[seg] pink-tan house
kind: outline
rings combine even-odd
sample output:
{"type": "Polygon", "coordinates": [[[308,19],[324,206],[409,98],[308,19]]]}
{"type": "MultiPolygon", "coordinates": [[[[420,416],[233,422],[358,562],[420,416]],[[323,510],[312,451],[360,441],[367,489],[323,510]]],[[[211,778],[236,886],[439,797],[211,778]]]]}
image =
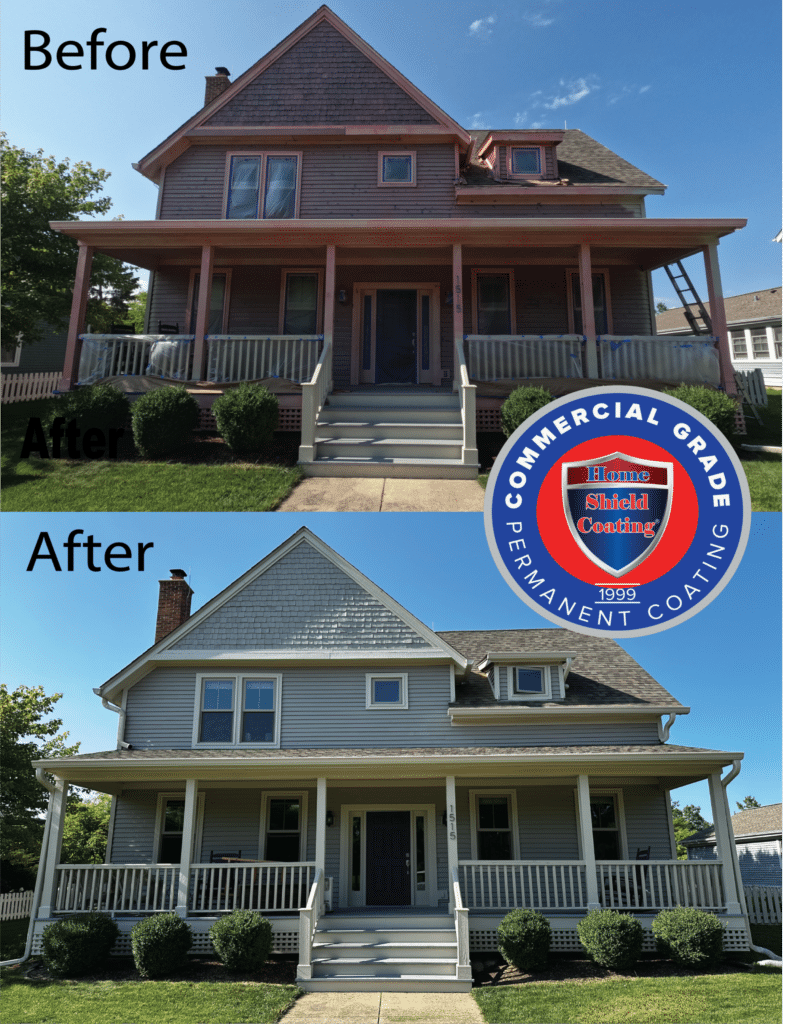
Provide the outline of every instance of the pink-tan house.
{"type": "Polygon", "coordinates": [[[742,753],[677,744],[669,737],[676,718],[690,712],[613,640],[556,629],[434,631],[304,527],[195,612],[184,571],[159,583],[155,642],[95,690],[100,704],[119,719],[114,749],[37,761],[38,776],[52,792],[34,906],[35,950],[49,921],[97,910],[114,915],[122,933],[116,952],[127,952],[131,927],[151,914],[172,911],[189,921],[198,953],[211,949],[210,926],[234,908],[251,908],[272,922],[276,952],[298,955],[298,983],[307,990],[462,991],[471,985],[470,953],[497,950],[497,927],[508,911],[525,906],[548,917],[556,952],[580,949],[576,925],[591,909],[612,908],[636,915],[652,948],[651,922],[658,911],[679,905],[713,912],[723,924],[726,950],[746,950],[751,941],[727,802],[727,786],[739,773],[742,753]],[[63,864],[60,846],[70,785],[113,795],[109,838],[104,864],[63,864]],[[706,861],[677,860],[671,801],[674,788],[707,780],[718,855],[706,861]]]}
{"type": "Polygon", "coordinates": [[[720,239],[746,224],[741,219],[658,219],[645,216],[645,197],[664,193],[664,185],[579,130],[467,130],[429,99],[324,5],[234,82],[224,67],[208,78],[203,108],[133,166],[160,187],[155,218],[149,221],[70,221],[51,225],[78,240],[79,250],[69,340],[61,388],[108,377],[187,381],[208,405],[220,388],[245,379],[262,380],[280,395],[281,428],[301,430],[300,460],[310,474],[474,475],[477,468],[476,429],[497,429],[502,398],[517,385],[532,380],[562,391],[617,380],[661,387],[685,380],[734,390],[717,253],[720,239]],[[151,271],[146,336],[86,335],[85,305],[92,259],[97,250],[151,271]],[[714,336],[677,341],[657,336],[650,271],[702,253],[714,336]]]}

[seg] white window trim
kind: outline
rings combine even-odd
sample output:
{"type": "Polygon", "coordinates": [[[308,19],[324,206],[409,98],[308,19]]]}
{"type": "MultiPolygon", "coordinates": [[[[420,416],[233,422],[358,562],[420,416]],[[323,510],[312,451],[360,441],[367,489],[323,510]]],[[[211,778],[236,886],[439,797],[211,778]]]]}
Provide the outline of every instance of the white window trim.
{"type": "Polygon", "coordinates": [[[472,268],[471,273],[472,326],[472,334],[478,334],[478,276],[491,275],[509,275],[509,300],[511,328],[511,335],[516,334],[515,274],[513,269],[497,267],[486,267],[484,268],[472,268]]]}
{"type": "Polygon", "coordinates": [[[406,187],[411,188],[417,186],[416,159],[416,150],[382,150],[378,152],[378,176],[377,183],[379,187],[406,187]],[[385,181],[383,175],[383,162],[385,157],[409,157],[411,161],[411,180],[403,182],[395,181],[385,181]]]}
{"type": "MultiPolygon", "coordinates": [[[[609,269],[605,267],[591,267],[591,274],[601,274],[604,278],[605,297],[607,314],[607,330],[603,333],[610,334],[615,334],[613,318],[613,311],[611,297],[609,269]]],[[[578,267],[566,268],[566,285],[568,316],[568,333],[575,334],[574,325],[574,314],[572,284],[572,275],[581,275],[578,267]]]]}
{"type": "MultiPolygon", "coordinates": [[[[162,792],[158,794],[152,857],[152,863],[157,865],[162,835],[162,825],[164,817],[166,803],[170,800],[186,801],[186,794],[183,790],[179,792],[162,792]]],[[[202,845],[204,813],[205,793],[199,792],[197,796],[196,817],[194,833],[194,844],[190,862],[200,863],[202,845]]]]}
{"type": "MultiPolygon", "coordinates": [[[[214,267],[212,276],[221,275],[225,276],[224,302],[222,316],[222,333],[228,333],[228,326],[232,271],[231,268],[214,267]]],[[[185,333],[189,333],[193,312],[193,299],[196,277],[200,277],[201,271],[200,265],[190,270],[188,295],[185,313],[185,333]]]]}
{"type": "Polygon", "coordinates": [[[224,189],[221,218],[227,220],[232,219],[237,220],[241,218],[227,218],[227,211],[229,198],[232,162],[233,158],[242,156],[260,158],[261,163],[258,187],[258,214],[255,220],[271,220],[276,219],[263,217],[262,211],[264,207],[265,197],[264,193],[267,163],[267,157],[297,157],[297,171],[295,193],[295,206],[293,219],[299,219],[301,184],[302,160],[303,155],[301,151],[273,150],[251,150],[244,150],[228,151],[226,155],[224,189]]]}
{"type": "Polygon", "coordinates": [[[512,861],[520,860],[519,823],[517,804],[517,789],[492,789],[484,790],[470,789],[469,794],[469,807],[471,850],[471,860],[479,860],[477,835],[478,829],[478,797],[507,797],[509,801],[510,819],[510,827],[512,835],[512,861]]]}
{"type": "Polygon", "coordinates": [[[513,144],[509,143],[507,153],[508,161],[508,177],[519,180],[542,180],[545,176],[545,149],[544,145],[534,144],[513,144]],[[515,149],[530,149],[537,150],[539,154],[540,171],[536,174],[530,173],[514,172],[514,164],[513,153],[515,149]]]}
{"type": "Polygon", "coordinates": [[[732,359],[740,361],[750,359],[751,345],[745,329],[728,330],[730,344],[732,359]],[[742,354],[736,354],[734,345],[736,340],[743,340],[744,344],[746,348],[746,352],[742,354]]]}
{"type": "MultiPolygon", "coordinates": [[[[623,793],[622,788],[605,788],[597,787],[590,790],[590,799],[599,796],[610,796],[614,797],[619,840],[621,852],[627,854],[619,860],[628,860],[628,839],[626,827],[623,793]]],[[[576,805],[577,833],[579,837],[579,848],[581,843],[581,825],[578,788],[574,788],[574,796],[576,805]]],[[[591,811],[588,806],[587,813],[591,811]]]]}
{"type": "Polygon", "coordinates": [[[9,360],[3,359],[0,364],[4,367],[18,367],[20,362],[22,346],[21,342],[15,345],[9,344],[3,346],[8,349],[14,348],[14,356],[9,360]]]}
{"type": "Polygon", "coordinates": [[[408,708],[408,674],[392,672],[366,673],[366,708],[376,710],[400,710],[408,708]],[[385,702],[374,703],[373,692],[373,682],[380,679],[388,679],[401,680],[400,695],[400,701],[395,703],[385,702]]]}
{"type": "Polygon", "coordinates": [[[266,837],[268,829],[269,815],[269,800],[274,799],[298,799],[300,803],[300,863],[308,862],[308,792],[303,790],[289,791],[277,791],[271,790],[261,792],[261,804],[258,849],[258,861],[265,861],[266,847],[266,837]]]}
{"type": "Polygon", "coordinates": [[[515,701],[529,700],[540,701],[550,700],[552,687],[551,676],[551,666],[543,664],[519,664],[508,666],[509,690],[509,699],[515,701]],[[541,671],[543,675],[543,681],[545,688],[541,694],[529,691],[520,691],[516,689],[516,681],[518,669],[531,669],[541,671]]]}
{"type": "Polygon", "coordinates": [[[282,674],[274,672],[239,672],[229,673],[225,671],[196,673],[196,692],[193,731],[193,748],[211,749],[209,748],[236,747],[271,749],[280,747],[281,733],[281,706],[282,674]],[[233,698],[233,739],[230,743],[212,742],[203,742],[198,739],[200,730],[203,698],[203,681],[215,679],[234,679],[233,698]],[[243,707],[244,683],[247,680],[271,680],[275,681],[274,698],[274,711],[275,737],[273,742],[246,742],[241,740],[243,707]]]}
{"type": "Polygon", "coordinates": [[[320,335],[323,331],[323,309],[324,275],[322,268],[316,267],[295,267],[293,268],[283,268],[281,272],[280,299],[278,326],[279,335],[284,335],[284,327],[287,281],[288,275],[303,274],[317,276],[317,316],[316,333],[320,335]]]}

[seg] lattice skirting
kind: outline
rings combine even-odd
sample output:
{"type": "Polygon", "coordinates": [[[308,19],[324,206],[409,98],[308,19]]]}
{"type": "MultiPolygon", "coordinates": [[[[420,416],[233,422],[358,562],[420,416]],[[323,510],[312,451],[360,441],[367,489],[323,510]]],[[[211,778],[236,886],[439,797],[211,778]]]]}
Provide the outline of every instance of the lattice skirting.
{"type": "MultiPolygon", "coordinates": [[[[583,951],[576,929],[572,928],[552,928],[551,937],[551,951],[556,953],[577,952],[583,951]]],[[[498,948],[497,930],[483,929],[475,930],[470,926],[470,951],[475,952],[496,952],[498,948]]],[[[727,926],[724,931],[723,946],[725,952],[737,952],[746,951],[749,947],[750,937],[744,928],[727,926]]],[[[643,952],[656,952],[656,946],[652,932],[644,928],[643,952]]]]}
{"type": "MultiPolygon", "coordinates": [[[[300,408],[284,408],[280,405],[277,431],[301,432],[301,426],[302,412],[300,408]]],[[[210,409],[200,409],[197,430],[217,432],[217,427],[215,419],[210,409]]]]}

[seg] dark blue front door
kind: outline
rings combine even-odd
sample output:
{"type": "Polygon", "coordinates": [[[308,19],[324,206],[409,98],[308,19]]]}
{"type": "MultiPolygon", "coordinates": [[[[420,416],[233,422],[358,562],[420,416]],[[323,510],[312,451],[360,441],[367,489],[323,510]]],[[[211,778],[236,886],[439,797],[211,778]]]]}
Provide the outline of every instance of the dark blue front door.
{"type": "Polygon", "coordinates": [[[410,859],[410,811],[367,811],[366,818],[366,906],[411,906],[410,859]]]}
{"type": "Polygon", "coordinates": [[[416,383],[417,311],[417,291],[401,289],[378,289],[376,296],[376,384],[402,383],[416,383]]]}

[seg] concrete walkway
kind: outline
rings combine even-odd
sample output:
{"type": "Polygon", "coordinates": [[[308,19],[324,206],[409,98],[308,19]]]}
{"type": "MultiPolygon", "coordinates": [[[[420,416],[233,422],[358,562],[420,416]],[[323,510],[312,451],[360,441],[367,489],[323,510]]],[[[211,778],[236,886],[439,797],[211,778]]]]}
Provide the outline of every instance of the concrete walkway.
{"type": "Polygon", "coordinates": [[[476,1002],[469,993],[325,993],[313,992],[301,996],[281,1020],[281,1024],[482,1024],[483,1018],[476,1002]]]}
{"type": "Polygon", "coordinates": [[[476,480],[449,480],[429,479],[310,477],[301,481],[284,502],[279,506],[278,511],[306,512],[319,511],[369,511],[482,512],[484,505],[484,490],[476,480]]]}

